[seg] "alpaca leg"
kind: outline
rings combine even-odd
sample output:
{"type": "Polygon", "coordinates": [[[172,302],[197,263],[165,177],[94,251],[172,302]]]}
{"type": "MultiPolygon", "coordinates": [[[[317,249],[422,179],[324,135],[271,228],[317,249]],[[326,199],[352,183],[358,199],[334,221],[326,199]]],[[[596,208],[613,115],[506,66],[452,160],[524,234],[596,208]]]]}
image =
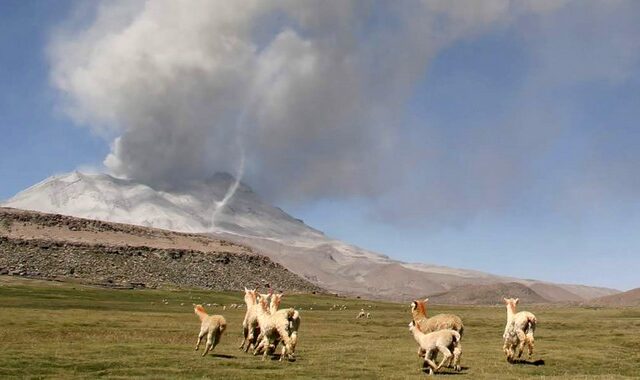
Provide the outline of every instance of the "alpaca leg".
{"type": "MultiPolygon", "coordinates": [[[[256,352],[259,352],[259,348],[265,346],[261,344],[263,339],[264,339],[264,335],[262,331],[260,331],[256,338],[255,333],[256,332],[250,332],[250,336],[251,336],[250,340],[251,344],[250,346],[254,349],[254,355],[256,355],[256,352]]],[[[248,351],[249,347],[248,346],[246,351],[248,351]]]]}
{"type": "Polygon", "coordinates": [[[246,343],[244,351],[248,353],[249,348],[256,345],[255,344],[256,340],[255,333],[256,332],[254,328],[250,326],[247,332],[246,343]]]}
{"type": "Polygon", "coordinates": [[[258,353],[263,353],[261,352],[265,349],[265,345],[266,337],[263,336],[262,338],[255,342],[257,343],[253,353],[255,357],[258,353]]]}
{"type": "Polygon", "coordinates": [[[430,375],[434,373],[434,370],[437,366],[433,360],[437,354],[434,348],[433,350],[425,351],[423,366],[422,368],[424,368],[426,363],[426,365],[428,369],[428,374],[431,374],[430,375]],[[436,353],[436,355],[433,354],[436,353]]]}
{"type": "Polygon", "coordinates": [[[213,337],[213,341],[210,351],[214,351],[213,350],[220,341],[220,340],[222,333],[218,327],[215,332],[213,337]]]}
{"type": "Polygon", "coordinates": [[[199,333],[195,349],[196,352],[199,348],[199,344],[200,346],[201,341],[206,334],[206,329],[201,329],[201,331],[199,333]]]}
{"type": "Polygon", "coordinates": [[[440,345],[436,347],[439,349],[437,350],[443,354],[443,358],[440,363],[434,371],[438,371],[444,364],[446,362],[452,357],[452,354],[450,350],[445,346],[440,345]]]}
{"type": "Polygon", "coordinates": [[[454,369],[457,371],[461,371],[460,360],[462,352],[462,348],[460,344],[459,344],[454,348],[453,353],[453,361],[454,369]]]}
{"type": "Polygon", "coordinates": [[[242,343],[239,348],[240,350],[244,350],[245,345],[248,345],[249,329],[246,323],[247,322],[243,322],[243,339],[242,343]]]}
{"type": "Polygon", "coordinates": [[[529,333],[531,334],[527,334],[526,341],[527,341],[528,351],[529,358],[531,358],[533,354],[534,350],[534,338],[533,333],[529,333]]]}
{"type": "Polygon", "coordinates": [[[517,348],[518,354],[518,358],[520,358],[521,357],[524,350],[524,346],[526,342],[526,337],[525,333],[521,330],[519,330],[516,332],[518,337],[519,342],[517,348]]]}
{"type": "Polygon", "coordinates": [[[262,341],[265,342],[266,342],[264,349],[262,360],[263,361],[265,361],[267,357],[270,353],[271,352],[270,348],[270,344],[269,340],[265,337],[266,338],[262,341]]]}
{"type": "Polygon", "coordinates": [[[424,357],[425,353],[425,350],[423,349],[419,346],[418,349],[418,356],[420,357],[424,357]]]}
{"type": "Polygon", "coordinates": [[[207,339],[206,343],[205,350],[202,355],[203,357],[211,350],[212,346],[213,330],[209,330],[208,334],[207,335],[207,339]]]}
{"type": "Polygon", "coordinates": [[[278,332],[285,348],[285,353],[289,355],[292,355],[291,342],[288,331],[282,326],[278,326],[277,329],[278,332]]]}

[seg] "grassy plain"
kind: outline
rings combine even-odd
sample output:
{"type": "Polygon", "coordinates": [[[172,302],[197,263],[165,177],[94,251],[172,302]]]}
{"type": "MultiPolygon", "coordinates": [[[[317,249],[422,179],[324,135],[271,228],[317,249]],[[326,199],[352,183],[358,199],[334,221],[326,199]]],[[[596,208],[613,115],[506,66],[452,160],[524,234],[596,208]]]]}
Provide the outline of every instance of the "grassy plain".
{"type": "MultiPolygon", "coordinates": [[[[222,311],[221,307],[207,307],[210,313],[223,314],[228,322],[228,330],[212,354],[204,358],[193,351],[200,322],[192,312],[192,303],[242,304],[241,294],[236,292],[218,293],[199,290],[112,290],[79,285],[19,279],[0,275],[0,378],[212,378],[310,378],[415,379],[427,376],[420,371],[414,340],[407,328],[410,317],[408,305],[314,295],[292,295],[283,299],[283,306],[296,306],[301,312],[300,341],[295,362],[262,361],[257,357],[239,352],[244,309],[222,311]],[[355,316],[361,307],[373,314],[370,320],[356,320],[355,316]],[[346,304],[346,311],[329,311],[332,304],[346,304]]],[[[465,323],[462,363],[464,370],[459,374],[448,370],[445,374],[462,379],[575,378],[636,378],[640,376],[640,309],[602,309],[549,306],[522,306],[539,316],[534,359],[537,364],[507,364],[501,351],[501,338],[505,317],[504,307],[470,307],[433,305],[430,313],[452,312],[460,315],[465,323]]]]}

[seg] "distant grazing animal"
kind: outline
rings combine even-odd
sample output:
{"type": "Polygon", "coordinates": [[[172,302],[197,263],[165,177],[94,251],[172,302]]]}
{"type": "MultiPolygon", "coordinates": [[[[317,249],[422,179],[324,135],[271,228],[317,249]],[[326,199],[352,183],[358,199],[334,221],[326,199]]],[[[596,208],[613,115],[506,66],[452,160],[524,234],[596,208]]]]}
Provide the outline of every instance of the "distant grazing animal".
{"type": "Polygon", "coordinates": [[[537,322],[535,315],[527,311],[523,311],[516,313],[516,306],[519,302],[519,298],[503,298],[506,305],[507,313],[507,320],[503,336],[504,341],[503,350],[506,356],[508,362],[513,362],[516,355],[516,349],[518,353],[517,357],[520,358],[524,350],[525,343],[528,348],[529,359],[533,355],[534,347],[534,334],[537,322]]]}
{"type": "Polygon", "coordinates": [[[424,352],[424,362],[428,367],[429,375],[437,371],[447,362],[452,362],[455,370],[460,372],[461,368],[459,364],[462,352],[462,348],[460,342],[461,337],[457,331],[449,329],[445,329],[432,332],[425,334],[420,331],[414,321],[409,322],[409,329],[412,333],[416,341],[424,352]],[[435,360],[438,352],[443,353],[443,358],[441,362],[436,365],[435,360]]]}
{"type": "Polygon", "coordinates": [[[208,315],[202,305],[196,305],[194,309],[195,314],[200,318],[201,326],[195,350],[198,350],[202,339],[206,334],[207,338],[205,349],[202,355],[204,357],[209,351],[213,350],[220,340],[221,336],[226,329],[227,324],[224,317],[220,315],[208,315]]]}
{"type": "Polygon", "coordinates": [[[366,315],[363,308],[362,310],[361,308],[361,310],[357,316],[356,315],[356,319],[364,318],[366,315]]]}

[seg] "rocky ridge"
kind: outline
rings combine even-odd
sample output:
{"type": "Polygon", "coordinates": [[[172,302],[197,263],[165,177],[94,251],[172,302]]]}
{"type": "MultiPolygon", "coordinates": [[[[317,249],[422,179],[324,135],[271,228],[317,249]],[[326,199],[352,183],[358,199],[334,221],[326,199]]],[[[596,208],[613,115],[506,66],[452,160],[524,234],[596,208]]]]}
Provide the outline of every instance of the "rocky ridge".
{"type": "Polygon", "coordinates": [[[246,247],[221,240],[214,240],[197,234],[183,234],[155,229],[76,218],[66,216],[0,208],[0,274],[17,275],[45,279],[71,279],[113,287],[154,287],[166,285],[185,287],[198,287],[219,290],[239,290],[246,286],[258,286],[293,292],[315,292],[323,290],[299,277],[278,264],[246,247]],[[179,247],[180,239],[192,241],[191,248],[179,247]],[[176,246],[170,246],[170,241],[177,242],[176,246]]]}

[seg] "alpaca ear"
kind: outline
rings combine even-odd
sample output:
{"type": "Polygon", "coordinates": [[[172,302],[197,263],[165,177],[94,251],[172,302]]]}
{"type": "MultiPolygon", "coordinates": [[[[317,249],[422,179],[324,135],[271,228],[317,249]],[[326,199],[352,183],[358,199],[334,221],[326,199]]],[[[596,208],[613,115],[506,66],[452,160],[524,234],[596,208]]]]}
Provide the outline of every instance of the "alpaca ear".
{"type": "Polygon", "coordinates": [[[417,306],[417,302],[415,301],[414,300],[411,304],[411,309],[414,310],[415,310],[417,306]]]}
{"type": "Polygon", "coordinates": [[[427,298],[425,298],[423,302],[426,303],[427,303],[429,299],[427,298]]]}
{"type": "Polygon", "coordinates": [[[515,301],[516,306],[517,305],[519,301],[519,298],[516,298],[515,301]]]}
{"type": "Polygon", "coordinates": [[[508,304],[509,302],[507,298],[503,298],[505,304],[508,304]]]}

